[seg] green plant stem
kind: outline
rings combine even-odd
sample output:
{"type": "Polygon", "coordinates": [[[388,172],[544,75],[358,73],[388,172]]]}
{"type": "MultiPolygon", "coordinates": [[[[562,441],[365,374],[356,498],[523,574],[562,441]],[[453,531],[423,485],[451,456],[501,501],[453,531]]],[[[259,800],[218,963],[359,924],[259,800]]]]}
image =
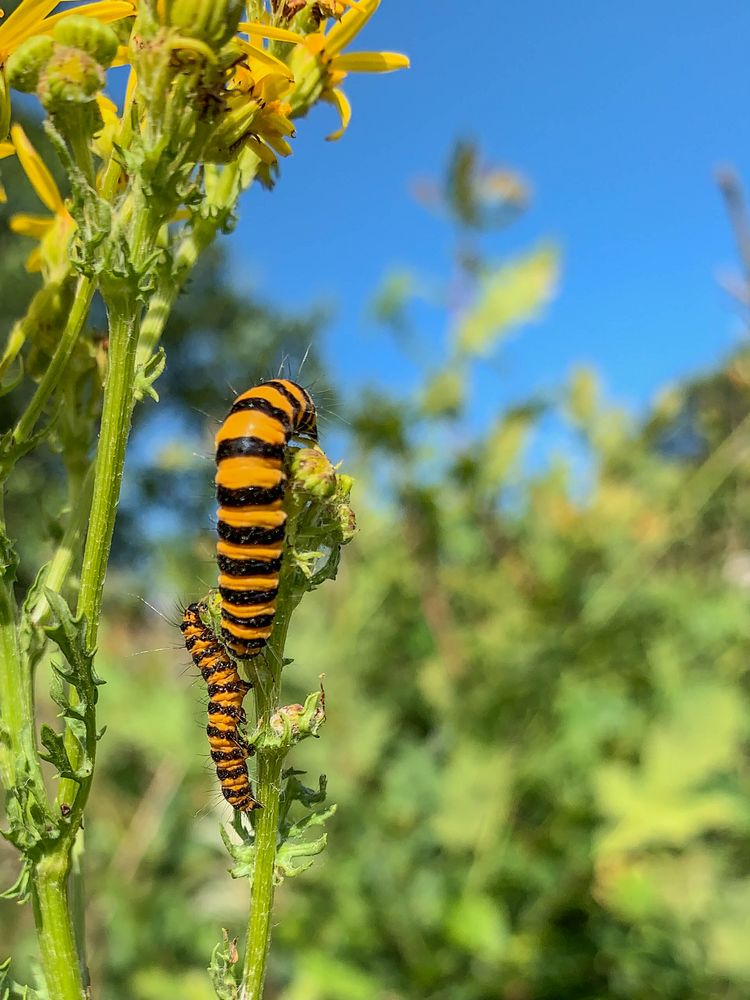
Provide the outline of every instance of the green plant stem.
{"type": "Polygon", "coordinates": [[[248,924],[246,957],[241,1000],[259,1000],[262,996],[270,941],[271,917],[274,894],[274,872],[278,835],[279,799],[283,753],[276,752],[259,754],[257,784],[257,795],[263,806],[255,827],[255,851],[250,914],[248,924]]]}
{"type": "MultiPolygon", "coordinates": [[[[23,758],[30,773],[18,779],[33,781],[35,794],[40,804],[47,802],[35,743],[33,722],[34,718],[32,677],[19,648],[15,598],[13,592],[14,566],[8,566],[0,577],[0,708],[7,738],[0,741],[0,768],[5,787],[9,789],[17,784],[17,762],[23,758]]],[[[0,525],[4,529],[4,497],[0,488],[0,525]]]]}
{"type": "Polygon", "coordinates": [[[36,864],[32,876],[32,895],[35,920],[42,964],[50,1000],[82,1000],[84,993],[79,963],[68,905],[67,882],[69,867],[69,857],[59,849],[36,864]]]}
{"type": "Polygon", "coordinates": [[[19,420],[13,432],[13,443],[19,445],[28,441],[44,408],[63,375],[89,311],[95,288],[94,282],[89,277],[81,277],[78,282],[67,322],[49,365],[27,408],[19,420]]]}
{"type": "MultiPolygon", "coordinates": [[[[60,594],[64,585],[68,580],[74,562],[80,551],[81,543],[87,523],[95,468],[91,465],[88,470],[70,511],[67,524],[63,536],[48,565],[43,580],[43,587],[60,594]]],[[[40,624],[46,615],[49,607],[46,595],[42,591],[31,609],[29,617],[34,624],[40,624]]]]}
{"type": "MultiPolygon", "coordinates": [[[[256,751],[258,762],[256,792],[258,800],[263,806],[255,825],[255,851],[251,884],[251,896],[246,943],[246,951],[240,1000],[262,1000],[271,932],[271,919],[274,895],[274,875],[278,838],[278,826],[282,768],[285,752],[277,749],[264,749],[261,744],[256,751]]],[[[267,648],[265,659],[269,667],[267,677],[270,683],[259,683],[254,687],[257,723],[267,730],[271,717],[279,706],[283,654],[292,610],[283,600],[284,590],[282,578],[277,622],[267,648]]]]}

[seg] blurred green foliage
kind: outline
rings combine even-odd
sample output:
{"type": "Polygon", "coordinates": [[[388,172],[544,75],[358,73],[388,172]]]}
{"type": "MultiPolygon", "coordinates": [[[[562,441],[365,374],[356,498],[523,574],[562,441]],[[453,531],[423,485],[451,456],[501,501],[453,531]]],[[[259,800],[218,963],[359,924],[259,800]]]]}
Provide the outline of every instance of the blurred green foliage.
{"type": "MultiPolygon", "coordinates": [[[[418,389],[408,400],[371,388],[348,413],[347,470],[356,474],[359,531],[335,584],[305,600],[292,627],[287,697],[299,700],[324,673],[329,719],[322,741],[306,743],[294,756],[312,785],[323,771],[338,807],[323,860],[278,894],[268,1000],[741,1000],[750,994],[750,773],[747,766],[750,629],[750,352],[737,355],[715,371],[669,390],[639,422],[607,403],[595,372],[577,370],[555,400],[533,400],[477,422],[472,410],[476,369],[516,323],[535,317],[553,292],[560,262],[550,246],[494,266],[472,237],[471,219],[454,206],[460,226],[455,274],[444,287],[444,356],[434,343],[418,389]],[[542,462],[539,449],[551,420],[568,435],[570,453],[542,462]]],[[[154,563],[122,565],[107,581],[113,602],[101,660],[101,720],[107,724],[86,832],[90,959],[95,987],[108,1000],[211,1000],[204,965],[224,926],[232,936],[244,926],[246,886],[230,879],[216,823],[230,819],[212,778],[202,732],[205,697],[174,627],[123,595],[130,589],[170,607],[212,578],[206,483],[203,532],[177,515],[154,563]]],[[[187,328],[170,346],[175,381],[158,386],[192,442],[202,393],[189,377],[198,368],[187,328]]],[[[410,299],[431,286],[403,272],[386,283],[379,314],[409,352],[422,335],[410,325],[410,299]]],[[[153,511],[149,481],[181,498],[180,469],[165,446],[135,464],[143,520],[153,511]]],[[[5,903],[2,935],[22,971],[30,951],[30,915],[5,903]]],[[[238,363],[213,340],[204,363],[236,374],[238,363]]],[[[8,885],[13,879],[13,856],[1,852],[0,875],[8,885]]],[[[248,381],[260,374],[250,364],[254,341],[245,334],[248,381]]],[[[131,503],[127,530],[139,532],[138,507],[131,503]]]]}

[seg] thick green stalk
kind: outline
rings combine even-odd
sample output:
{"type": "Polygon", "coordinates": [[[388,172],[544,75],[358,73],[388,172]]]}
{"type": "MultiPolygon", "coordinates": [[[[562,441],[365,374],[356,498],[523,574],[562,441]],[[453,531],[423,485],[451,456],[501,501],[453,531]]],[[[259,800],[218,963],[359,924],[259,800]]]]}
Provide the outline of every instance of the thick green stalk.
{"type": "Polygon", "coordinates": [[[84,991],[74,935],[69,913],[67,886],[69,858],[64,851],[59,850],[42,859],[34,868],[32,879],[32,894],[35,920],[43,969],[50,1000],[83,1000],[84,991]]]}
{"type": "MultiPolygon", "coordinates": [[[[86,617],[88,643],[93,649],[97,638],[104,581],[113,536],[133,407],[136,351],[137,347],[140,307],[134,303],[131,309],[112,310],[110,317],[110,352],[94,478],[93,494],[83,559],[77,614],[86,617]]],[[[92,782],[90,777],[79,784],[71,779],[61,779],[57,799],[68,804],[74,802],[70,828],[74,836],[77,830],[92,782]]],[[[74,768],[78,765],[79,747],[71,737],[66,744],[74,768]]],[[[88,750],[93,759],[97,747],[93,741],[88,750]]]]}
{"type": "Polygon", "coordinates": [[[246,962],[241,996],[242,1000],[258,1000],[262,997],[270,942],[271,918],[274,895],[274,872],[278,835],[279,794],[283,756],[278,750],[271,753],[259,754],[256,793],[263,806],[255,827],[255,842],[256,846],[251,897],[251,906],[247,934],[246,962]]]}
{"type": "Polygon", "coordinates": [[[132,413],[135,372],[135,361],[138,338],[140,306],[132,307],[128,310],[111,310],[109,337],[110,352],[96,461],[93,495],[81,575],[81,583],[77,611],[86,616],[89,642],[93,645],[96,640],[104,581],[114,529],[132,413]]]}
{"type": "MultiPolygon", "coordinates": [[[[255,852],[252,877],[250,909],[247,932],[245,961],[240,1000],[262,1000],[271,933],[271,919],[274,895],[274,873],[278,839],[278,825],[281,785],[281,773],[286,750],[268,749],[259,746],[257,750],[257,772],[256,795],[263,808],[257,818],[255,828],[255,852]]],[[[258,683],[254,688],[257,721],[267,732],[272,714],[279,708],[282,662],[292,608],[283,601],[283,579],[282,581],[277,622],[267,648],[266,659],[270,684],[258,683]]]]}

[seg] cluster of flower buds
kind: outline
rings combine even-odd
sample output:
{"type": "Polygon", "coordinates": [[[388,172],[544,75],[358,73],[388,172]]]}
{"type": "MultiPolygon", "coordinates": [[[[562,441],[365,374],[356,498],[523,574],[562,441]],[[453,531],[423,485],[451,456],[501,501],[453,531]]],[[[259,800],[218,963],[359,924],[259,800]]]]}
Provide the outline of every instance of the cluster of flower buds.
{"type": "Polygon", "coordinates": [[[7,66],[8,81],[12,87],[22,92],[36,93],[44,107],[50,111],[56,111],[70,105],[92,102],[105,86],[105,71],[111,64],[117,52],[119,40],[113,28],[95,19],[82,15],[71,14],[56,24],[51,35],[36,35],[26,40],[10,56],[7,66]]]}
{"type": "Polygon", "coordinates": [[[245,6],[243,0],[168,0],[166,7],[166,24],[179,29],[180,33],[188,37],[197,38],[214,48],[221,48],[233,38],[245,6]]]}
{"type": "Polygon", "coordinates": [[[341,545],[348,543],[353,538],[356,528],[356,519],[350,503],[353,481],[350,476],[338,473],[325,454],[319,448],[303,448],[294,452],[291,463],[292,479],[292,489],[299,499],[313,501],[315,522],[320,532],[330,534],[329,543],[341,545]]]}

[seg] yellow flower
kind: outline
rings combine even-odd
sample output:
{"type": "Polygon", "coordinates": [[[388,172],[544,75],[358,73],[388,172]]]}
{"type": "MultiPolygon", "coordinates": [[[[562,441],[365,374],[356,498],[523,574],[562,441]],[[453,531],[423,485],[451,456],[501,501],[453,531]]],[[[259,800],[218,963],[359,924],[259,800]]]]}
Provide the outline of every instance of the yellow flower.
{"type": "Polygon", "coordinates": [[[318,60],[324,72],[324,87],[321,99],[333,105],[339,113],[341,127],[327,137],[331,141],[339,139],[344,133],[351,119],[351,104],[340,86],[348,73],[355,72],[383,73],[408,68],[410,64],[408,57],[400,53],[386,52],[361,52],[344,54],[343,49],[355,38],[379,7],[381,0],[361,0],[357,3],[351,2],[349,9],[327,32],[316,32],[306,37],[303,43],[306,50],[318,60]]]}
{"type": "Polygon", "coordinates": [[[27,236],[39,241],[39,246],[34,249],[27,260],[26,265],[28,271],[40,271],[45,265],[50,269],[61,262],[67,268],[67,249],[75,224],[51,174],[20,125],[15,124],[11,130],[12,146],[36,194],[52,214],[52,216],[22,213],[12,216],[9,223],[12,231],[20,235],[27,236]]]}
{"type": "Polygon", "coordinates": [[[0,25],[0,140],[4,140],[8,133],[11,115],[10,96],[5,67],[8,58],[24,41],[38,34],[46,34],[63,18],[73,12],[95,18],[107,24],[134,14],[134,4],[127,0],[101,0],[73,7],[52,16],[47,16],[58,4],[58,0],[22,0],[17,7],[0,25]]]}
{"type": "MultiPolygon", "coordinates": [[[[286,29],[255,22],[240,23],[238,31],[248,36],[249,41],[237,40],[249,59],[261,57],[265,51],[262,47],[263,39],[295,45],[288,62],[295,75],[296,91],[305,93],[309,76],[323,78],[320,99],[332,104],[338,110],[342,127],[327,137],[330,141],[341,138],[351,119],[351,106],[340,85],[349,72],[388,72],[410,66],[408,58],[402,54],[387,52],[365,52],[344,54],[343,50],[366,24],[379,7],[381,0],[329,0],[321,8],[334,20],[331,29],[304,36],[286,29]]],[[[288,87],[279,87],[279,80],[269,67],[261,80],[236,87],[265,110],[274,97],[271,116],[253,115],[252,133],[265,142],[278,155],[287,155],[292,151],[286,137],[293,135],[290,117],[294,107],[291,82],[288,87]],[[266,95],[263,90],[269,87],[274,91],[273,96],[266,95]]],[[[268,150],[265,155],[257,143],[249,140],[249,144],[265,163],[269,162],[268,150]]],[[[235,78],[241,77],[245,69],[238,67],[235,78]]],[[[270,162],[275,164],[275,156],[270,154],[270,162]]]]}
{"type": "Polygon", "coordinates": [[[23,41],[37,34],[46,34],[62,19],[72,13],[80,14],[94,18],[104,23],[110,23],[131,15],[135,12],[134,4],[126,0],[101,0],[69,8],[52,16],[47,16],[58,4],[58,0],[22,0],[19,5],[0,25],[0,67],[4,66],[8,57],[23,41]]]}

